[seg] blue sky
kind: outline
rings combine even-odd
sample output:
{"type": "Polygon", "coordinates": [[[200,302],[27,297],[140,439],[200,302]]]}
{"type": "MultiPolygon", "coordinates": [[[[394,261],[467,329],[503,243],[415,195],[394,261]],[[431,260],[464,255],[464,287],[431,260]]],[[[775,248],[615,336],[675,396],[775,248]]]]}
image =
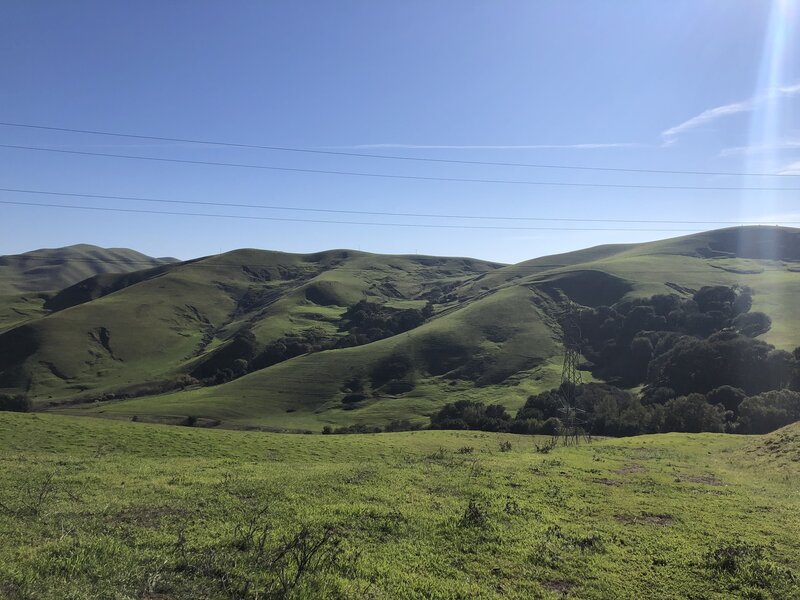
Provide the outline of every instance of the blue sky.
{"type": "MultiPolygon", "coordinates": [[[[678,0],[667,2],[541,1],[318,1],[286,2],[5,2],[0,10],[0,122],[255,144],[453,159],[651,169],[800,174],[800,7],[798,1],[678,0]]],[[[0,188],[341,210],[549,218],[800,222],[797,192],[626,189],[565,187],[390,179],[153,162],[0,148],[0,188]]],[[[679,235],[682,231],[554,231],[394,227],[101,212],[0,204],[0,255],[82,242],[187,258],[246,246],[300,252],[346,247],[378,252],[466,255],[508,262],[604,243],[633,242],[679,235]]],[[[0,126],[0,144],[271,166],[439,177],[707,187],[800,187],[800,177],[744,177],[580,171],[407,162],[137,140],[0,126]]],[[[121,208],[316,219],[488,226],[703,230],[712,225],[492,221],[350,215],[220,207],[179,206],[116,200],[49,197],[3,191],[0,200],[121,208]]]]}

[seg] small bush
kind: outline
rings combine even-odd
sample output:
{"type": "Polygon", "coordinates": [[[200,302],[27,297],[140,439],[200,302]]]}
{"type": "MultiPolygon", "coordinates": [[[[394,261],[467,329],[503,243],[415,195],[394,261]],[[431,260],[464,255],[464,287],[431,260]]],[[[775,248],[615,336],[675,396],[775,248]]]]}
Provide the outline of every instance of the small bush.
{"type": "Polygon", "coordinates": [[[33,407],[31,399],[23,395],[12,395],[0,394],[0,411],[17,412],[30,412],[33,407]]]}
{"type": "Polygon", "coordinates": [[[360,402],[366,399],[366,395],[362,393],[353,393],[345,395],[342,399],[342,404],[351,404],[355,403],[360,402]]]}
{"type": "Polygon", "coordinates": [[[474,499],[470,499],[467,507],[462,517],[459,522],[460,526],[464,527],[481,528],[485,527],[488,523],[488,516],[486,512],[474,499]]]}
{"type": "Polygon", "coordinates": [[[549,453],[556,448],[558,441],[557,437],[551,437],[548,441],[541,445],[534,442],[534,448],[537,453],[545,454],[549,453]]]}
{"type": "Polygon", "coordinates": [[[512,450],[512,446],[511,442],[506,440],[500,443],[499,448],[500,452],[508,452],[512,450]]]}
{"type": "Polygon", "coordinates": [[[414,431],[421,429],[421,426],[410,421],[405,419],[403,420],[394,420],[389,423],[384,429],[385,432],[391,432],[414,431]]]}
{"type": "Polygon", "coordinates": [[[706,567],[724,576],[728,581],[729,590],[751,589],[753,593],[746,596],[755,598],[770,597],[780,598],[793,597],[797,589],[798,578],[791,570],[769,559],[767,551],[771,546],[752,545],[738,540],[731,543],[725,543],[707,552],[704,557],[706,567]],[[762,592],[769,592],[768,596],[762,592]]]}
{"type": "Polygon", "coordinates": [[[332,433],[337,434],[354,434],[375,433],[379,433],[382,431],[380,427],[375,427],[362,424],[356,424],[354,425],[346,426],[337,428],[332,431],[332,433]]]}
{"type": "Polygon", "coordinates": [[[428,460],[441,461],[446,457],[447,451],[444,447],[440,447],[433,453],[427,456],[428,460]]]}
{"type": "Polygon", "coordinates": [[[470,446],[463,446],[457,450],[457,453],[462,455],[467,454],[471,454],[474,452],[474,448],[470,446]]]}
{"type": "Polygon", "coordinates": [[[707,565],[711,568],[718,571],[722,571],[732,574],[736,573],[746,561],[761,559],[763,555],[762,547],[749,545],[741,542],[732,543],[720,546],[713,550],[708,552],[705,557],[707,565]]]}

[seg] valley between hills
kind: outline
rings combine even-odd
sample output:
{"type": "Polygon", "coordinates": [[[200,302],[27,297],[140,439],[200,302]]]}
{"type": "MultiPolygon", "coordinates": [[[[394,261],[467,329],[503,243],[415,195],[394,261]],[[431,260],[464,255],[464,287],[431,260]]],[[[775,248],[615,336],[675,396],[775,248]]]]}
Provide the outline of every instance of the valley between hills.
{"type": "MultiPolygon", "coordinates": [[[[768,314],[772,326],[757,338],[788,352],[800,345],[800,329],[796,325],[796,299],[800,290],[800,230],[746,226],[643,244],[604,246],[507,265],[465,258],[375,255],[343,249],[304,255],[245,249],[188,261],[150,258],[132,251],[80,246],[0,258],[0,393],[28,395],[36,409],[178,423],[190,416],[203,424],[295,431],[358,424],[381,426],[399,419],[426,425],[428,416],[455,399],[501,404],[514,412],[532,395],[558,386],[563,353],[559,319],[568,303],[590,308],[664,294],[687,298],[704,286],[744,286],[752,295],[752,310],[768,314]]],[[[599,381],[587,366],[583,381],[599,381]]]]}

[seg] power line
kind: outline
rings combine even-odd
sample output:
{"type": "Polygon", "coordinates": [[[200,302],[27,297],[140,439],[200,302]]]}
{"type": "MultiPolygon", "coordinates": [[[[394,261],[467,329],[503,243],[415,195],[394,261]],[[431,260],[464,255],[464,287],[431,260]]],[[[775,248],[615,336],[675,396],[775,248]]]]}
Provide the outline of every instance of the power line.
{"type": "Polygon", "coordinates": [[[38,203],[18,201],[0,200],[0,204],[53,208],[57,208],[127,213],[218,218],[305,223],[329,224],[415,228],[456,229],[487,230],[583,231],[654,232],[696,232],[696,229],[658,228],[603,228],[508,226],[491,226],[440,224],[404,223],[310,219],[304,219],[284,217],[274,217],[212,213],[203,213],[168,211],[159,211],[144,209],[133,209],[110,207],[100,207],[77,205],[69,205],[50,203],[38,203]]]}
{"type": "Polygon", "coordinates": [[[0,122],[0,126],[75,133],[156,141],[185,143],[246,149],[254,149],[287,152],[391,160],[437,163],[551,169],[638,173],[719,176],[762,177],[798,177],[800,174],[792,173],[757,173],[714,171],[676,170],[603,167],[574,165],[486,161],[418,157],[328,150],[217,141],[124,133],[6,122],[0,122]]]}
{"type": "Polygon", "coordinates": [[[352,176],[387,179],[496,184],[591,188],[628,189],[649,189],[695,191],[766,191],[783,192],[800,191],[800,188],[785,188],[742,186],[695,186],[673,185],[623,184],[572,182],[468,178],[392,174],[335,170],[286,167],[215,161],[206,161],[122,154],[93,152],[8,144],[0,144],[0,148],[97,157],[116,158],[145,161],[255,169],[288,172],[352,176]]]}
{"type": "MultiPolygon", "coordinates": [[[[487,220],[554,222],[584,222],[647,224],[652,223],[667,224],[734,225],[764,224],[756,222],[722,221],[661,220],[649,219],[645,220],[623,219],[579,218],[476,215],[422,213],[413,213],[312,208],[280,205],[264,205],[222,202],[163,199],[149,197],[91,194],[19,188],[0,188],[0,192],[99,199],[120,200],[156,203],[244,208],[306,212],[400,217],[487,220]]],[[[800,224],[800,221],[781,221],[782,225],[791,225],[800,224]]]]}

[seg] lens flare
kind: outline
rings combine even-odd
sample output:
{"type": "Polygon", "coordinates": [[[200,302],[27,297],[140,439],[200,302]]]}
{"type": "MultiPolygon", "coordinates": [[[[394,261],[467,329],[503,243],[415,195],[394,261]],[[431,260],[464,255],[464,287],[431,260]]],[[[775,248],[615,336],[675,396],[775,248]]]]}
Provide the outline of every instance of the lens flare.
{"type": "MultiPolygon", "coordinates": [[[[793,77],[796,35],[798,30],[798,2],[794,0],[777,0],[771,4],[768,24],[765,33],[756,98],[751,116],[749,135],[749,145],[763,149],[763,153],[751,153],[748,162],[748,170],[777,173],[783,168],[780,146],[790,117],[789,104],[792,91],[797,89],[797,81],[786,80],[793,77]]],[[[771,227],[764,228],[739,237],[740,255],[760,255],[766,258],[780,259],[787,232],[771,227]]],[[[762,309],[778,314],[792,312],[795,303],[796,289],[788,287],[780,272],[776,272],[760,282],[757,294],[765,304],[762,309]]],[[[757,198],[745,191],[741,197],[740,212],[752,213],[756,210],[763,214],[780,215],[786,208],[777,194],[766,194],[757,198]]],[[[774,343],[780,345],[782,340],[773,338],[774,343]]]]}

